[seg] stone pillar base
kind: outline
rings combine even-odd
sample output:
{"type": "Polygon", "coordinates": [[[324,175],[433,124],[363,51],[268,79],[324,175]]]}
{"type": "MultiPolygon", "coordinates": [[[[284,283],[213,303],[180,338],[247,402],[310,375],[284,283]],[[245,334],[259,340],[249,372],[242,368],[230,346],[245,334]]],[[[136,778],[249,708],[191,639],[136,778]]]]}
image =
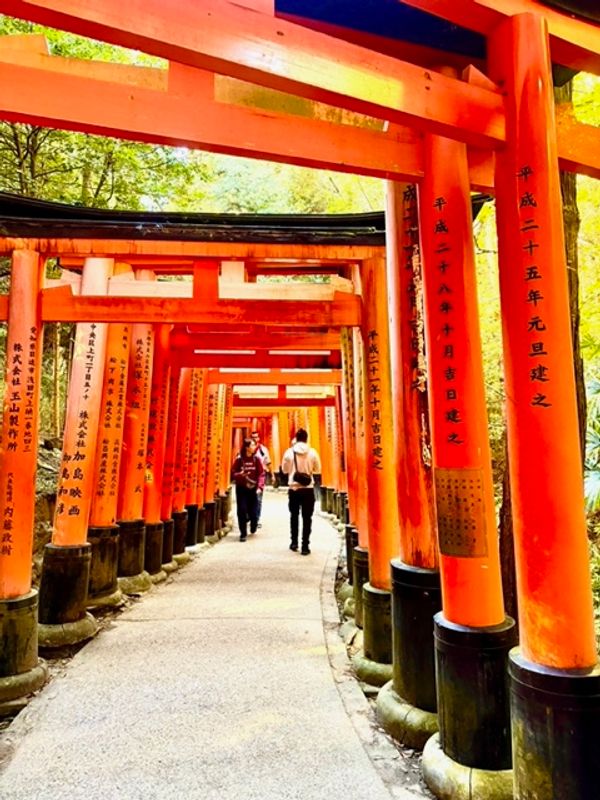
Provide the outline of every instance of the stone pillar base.
{"type": "Polygon", "coordinates": [[[479,769],[459,764],[445,754],[440,745],[439,734],[434,734],[425,745],[422,760],[422,770],[426,784],[436,797],[446,800],[473,800],[473,798],[481,798],[487,800],[513,800],[513,770],[500,770],[496,771],[479,769]]]}
{"type": "Polygon", "coordinates": [[[355,602],[354,597],[350,597],[345,600],[343,608],[343,613],[345,617],[350,618],[355,618],[355,602]]]}
{"type": "Polygon", "coordinates": [[[186,546],[185,548],[185,552],[186,552],[193,556],[199,554],[202,550],[202,548],[200,544],[196,543],[197,544],[186,546]]]}
{"type": "Polygon", "coordinates": [[[95,636],[98,631],[98,624],[96,620],[90,613],[86,613],[84,617],[76,621],[59,624],[52,624],[40,623],[38,626],[38,639],[40,648],[50,649],[79,643],[87,640],[95,636]]]}
{"type": "Polygon", "coordinates": [[[418,750],[422,750],[427,742],[438,730],[437,714],[417,708],[407,702],[397,694],[393,687],[393,680],[383,686],[377,696],[376,707],[377,717],[383,728],[396,740],[408,747],[418,750]]]}
{"type": "Polygon", "coordinates": [[[162,564],[162,568],[168,575],[180,569],[178,564],[173,558],[170,562],[162,564]]]}
{"type": "Polygon", "coordinates": [[[150,576],[145,570],[136,575],[121,577],[118,578],[119,587],[123,593],[130,595],[134,595],[146,592],[153,586],[152,581],[150,576]]]}
{"type": "Polygon", "coordinates": [[[86,605],[87,609],[97,609],[111,607],[117,607],[123,604],[124,600],[123,593],[119,587],[113,592],[92,597],[88,596],[87,604],[86,605]]]}
{"type": "Polygon", "coordinates": [[[48,677],[48,669],[46,664],[42,659],[38,659],[38,664],[25,672],[0,678],[0,716],[4,709],[10,711],[10,704],[19,699],[36,691],[43,686],[48,677]]]}
{"type": "Polygon", "coordinates": [[[392,664],[385,664],[374,661],[368,658],[361,651],[352,657],[351,662],[358,679],[372,686],[382,686],[392,680],[392,664]]]}
{"type": "Polygon", "coordinates": [[[184,551],[185,552],[173,554],[173,558],[175,562],[176,562],[178,566],[182,566],[189,563],[192,559],[192,557],[189,553],[184,551]]]}
{"type": "Polygon", "coordinates": [[[338,591],[338,598],[340,601],[344,601],[348,598],[353,596],[353,586],[346,580],[340,587],[338,591]]]}
{"type": "Polygon", "coordinates": [[[167,572],[163,569],[159,570],[161,571],[155,573],[149,574],[150,579],[153,584],[157,584],[163,582],[167,579],[167,572]]]}

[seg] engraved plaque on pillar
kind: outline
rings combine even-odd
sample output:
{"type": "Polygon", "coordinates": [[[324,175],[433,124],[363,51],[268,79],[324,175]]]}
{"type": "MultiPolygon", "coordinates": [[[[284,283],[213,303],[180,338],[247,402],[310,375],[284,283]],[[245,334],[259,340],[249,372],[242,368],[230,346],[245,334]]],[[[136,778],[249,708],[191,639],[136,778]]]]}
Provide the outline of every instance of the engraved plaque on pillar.
{"type": "Polygon", "coordinates": [[[438,532],[440,551],[443,555],[463,557],[484,557],[488,555],[487,545],[483,479],[483,469],[453,468],[436,468],[435,473],[435,483],[438,532]]]}

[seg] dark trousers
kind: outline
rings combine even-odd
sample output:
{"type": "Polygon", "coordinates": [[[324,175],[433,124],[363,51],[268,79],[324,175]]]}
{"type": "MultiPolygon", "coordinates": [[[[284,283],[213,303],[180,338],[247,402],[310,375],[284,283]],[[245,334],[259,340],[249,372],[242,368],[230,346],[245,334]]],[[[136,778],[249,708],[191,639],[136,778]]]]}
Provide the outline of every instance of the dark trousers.
{"type": "Polygon", "coordinates": [[[250,521],[250,532],[256,532],[258,519],[257,516],[257,493],[256,489],[250,489],[240,486],[236,486],[236,495],[237,517],[241,537],[246,537],[247,533],[247,522],[250,521]]]}
{"type": "Polygon", "coordinates": [[[260,521],[262,510],[262,508],[263,492],[259,493],[258,492],[256,493],[257,497],[257,521],[260,521]]]}
{"type": "Polygon", "coordinates": [[[298,547],[299,525],[299,514],[302,513],[302,550],[308,550],[312,525],[312,519],[315,503],[315,496],[313,488],[303,488],[288,491],[288,505],[290,513],[291,546],[298,547]]]}

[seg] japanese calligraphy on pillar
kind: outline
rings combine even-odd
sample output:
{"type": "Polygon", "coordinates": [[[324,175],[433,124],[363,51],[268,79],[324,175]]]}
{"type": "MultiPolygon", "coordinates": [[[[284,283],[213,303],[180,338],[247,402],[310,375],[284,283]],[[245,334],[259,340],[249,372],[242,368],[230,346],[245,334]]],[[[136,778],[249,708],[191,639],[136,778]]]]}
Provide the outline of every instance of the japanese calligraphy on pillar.
{"type": "MultiPolygon", "coordinates": [[[[76,404],[75,416],[68,419],[69,432],[65,431],[63,453],[59,477],[55,515],[55,527],[59,526],[64,517],[80,517],[83,513],[82,525],[87,525],[87,508],[82,508],[82,501],[90,502],[85,488],[91,477],[92,464],[88,462],[95,457],[96,430],[90,430],[90,404],[96,401],[94,395],[97,391],[98,372],[103,368],[98,359],[98,324],[92,323],[78,328],[77,339],[83,343],[83,373],[81,386],[77,387],[81,393],[79,400],[76,404]],[[75,424],[75,431],[70,427],[75,424]]],[[[76,380],[73,374],[72,380],[76,380]]]]}
{"type": "MultiPolygon", "coordinates": [[[[95,501],[107,497],[116,500],[118,488],[127,377],[130,339],[130,328],[126,325],[110,325],[107,352],[107,360],[105,368],[103,397],[100,414],[100,440],[97,446],[95,497],[93,501],[92,517],[95,517],[95,501]]],[[[100,524],[95,519],[93,524],[100,524]]],[[[114,515],[110,522],[114,522],[114,515]]]]}
{"type": "Polygon", "coordinates": [[[535,179],[535,171],[528,165],[524,163],[517,172],[519,192],[519,228],[523,258],[523,297],[528,309],[527,327],[522,333],[527,344],[530,361],[528,368],[528,379],[531,387],[530,396],[530,405],[541,411],[552,406],[551,391],[550,385],[553,378],[548,365],[549,353],[544,335],[546,328],[544,313],[545,300],[544,275],[539,264],[540,255],[543,257],[543,239],[537,219],[538,204],[532,184],[535,179]]]}
{"type": "Polygon", "coordinates": [[[341,333],[341,338],[343,365],[343,381],[344,399],[348,425],[348,434],[352,441],[356,440],[356,417],[354,401],[355,370],[352,341],[351,333],[348,328],[342,328],[341,333]]]}
{"type": "Polygon", "coordinates": [[[181,376],[180,368],[172,368],[169,385],[167,426],[162,486],[161,516],[163,520],[167,520],[171,517],[174,489],[174,473],[177,432],[179,421],[178,407],[179,387],[181,376]]]}
{"type": "Polygon", "coordinates": [[[365,365],[367,380],[367,386],[368,424],[372,432],[371,443],[370,464],[373,469],[383,470],[383,437],[382,433],[384,421],[381,414],[381,371],[379,341],[379,334],[375,329],[368,330],[366,346],[365,365]]]}
{"type": "Polygon", "coordinates": [[[402,328],[401,334],[403,342],[407,342],[410,349],[410,365],[411,389],[423,392],[426,388],[426,372],[422,307],[423,303],[417,194],[415,185],[410,185],[403,191],[402,270],[400,277],[400,289],[402,293],[400,321],[402,328]]]}
{"type": "Polygon", "coordinates": [[[463,367],[457,359],[456,337],[457,325],[462,324],[462,303],[457,303],[454,296],[462,294],[462,285],[457,293],[457,283],[462,277],[462,265],[454,263],[452,249],[449,239],[451,232],[446,218],[447,200],[442,196],[437,196],[433,203],[434,211],[433,238],[435,298],[431,323],[437,327],[432,338],[438,351],[437,363],[442,374],[444,412],[442,421],[444,426],[443,438],[449,445],[459,447],[465,443],[464,420],[465,416],[464,401],[458,388],[462,380],[459,373],[463,367]]]}

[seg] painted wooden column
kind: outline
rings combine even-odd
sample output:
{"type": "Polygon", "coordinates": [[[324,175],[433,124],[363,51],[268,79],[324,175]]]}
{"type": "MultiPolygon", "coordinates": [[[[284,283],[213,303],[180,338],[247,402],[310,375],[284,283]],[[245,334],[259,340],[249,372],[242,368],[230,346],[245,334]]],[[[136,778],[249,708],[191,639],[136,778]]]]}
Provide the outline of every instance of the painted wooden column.
{"type": "Polygon", "coordinates": [[[221,522],[224,529],[229,529],[229,518],[231,510],[231,497],[230,474],[231,464],[233,459],[232,446],[233,400],[233,385],[224,385],[224,418],[223,422],[222,447],[221,467],[220,471],[221,477],[221,522]]]}
{"type": "Polygon", "coordinates": [[[421,266],[416,186],[389,181],[386,186],[386,256],[390,313],[392,382],[394,403],[394,435],[396,451],[398,506],[400,529],[400,553],[391,561],[393,680],[379,694],[377,700],[378,717],[385,728],[406,745],[422,749],[428,738],[437,731],[433,617],[442,607],[438,563],[433,483],[428,436],[428,411],[424,364],[421,266]]]}
{"type": "Polygon", "coordinates": [[[365,385],[364,366],[364,352],[360,328],[353,328],[353,351],[355,368],[354,396],[356,424],[356,445],[357,495],[356,526],[358,531],[359,546],[367,552],[368,544],[369,519],[368,510],[369,505],[368,494],[368,486],[366,476],[366,461],[367,457],[366,444],[366,413],[364,389],[365,385]]]}
{"type": "Polygon", "coordinates": [[[155,583],[173,569],[172,560],[168,551],[165,559],[164,523],[161,518],[162,488],[165,454],[168,405],[169,381],[171,368],[170,361],[170,324],[154,325],[154,338],[148,422],[148,432],[146,452],[146,466],[143,503],[143,514],[146,524],[146,548],[145,567],[155,583]]]}
{"type": "Polygon", "coordinates": [[[181,371],[178,399],[178,418],[174,462],[172,508],[172,513],[174,521],[174,537],[173,554],[176,561],[180,564],[186,563],[190,559],[190,555],[185,551],[185,545],[187,534],[187,511],[185,507],[187,489],[189,480],[187,455],[190,443],[190,430],[192,415],[192,368],[184,367],[181,371]]]}
{"type": "Polygon", "coordinates": [[[116,522],[119,487],[119,476],[124,424],[125,404],[131,335],[131,324],[109,323],[108,329],[100,413],[100,421],[96,446],[94,490],[92,498],[87,537],[91,547],[91,562],[88,595],[88,605],[101,606],[118,604],[123,597],[117,581],[119,544],[119,528],[116,522]]]}
{"type": "Polygon", "coordinates": [[[510,656],[515,795],[520,800],[533,796],[542,800],[593,797],[597,792],[600,763],[596,732],[600,719],[600,672],[597,665],[573,360],[550,56],[546,24],[539,15],[525,14],[508,18],[491,36],[489,53],[493,79],[504,87],[507,131],[505,147],[497,153],[496,176],[501,298],[503,327],[509,454],[519,609],[520,645],[510,656]]]}
{"type": "Polygon", "coordinates": [[[179,565],[173,557],[174,537],[173,496],[174,486],[175,454],[179,419],[178,415],[179,411],[179,385],[181,377],[181,368],[172,364],[169,379],[168,397],[167,401],[168,411],[166,426],[166,433],[164,463],[161,488],[161,518],[163,522],[163,555],[162,560],[163,564],[170,564],[174,568],[179,565]]]}
{"type": "MultiPolygon", "coordinates": [[[[281,443],[279,424],[279,415],[276,413],[272,415],[271,430],[271,441],[272,447],[271,451],[273,475],[276,476],[281,463],[283,453],[281,443]]],[[[235,442],[232,455],[239,451],[237,438],[233,438],[235,442]]],[[[235,430],[236,437],[239,429],[235,430]]],[[[241,440],[239,444],[241,448],[241,440]]]]}
{"type": "Polygon", "coordinates": [[[356,523],[356,509],[357,499],[356,495],[357,485],[356,440],[356,410],[354,400],[354,384],[356,379],[351,329],[345,328],[341,331],[342,365],[342,418],[344,434],[344,441],[347,487],[347,499],[350,525],[356,523]]]}
{"type": "MultiPolygon", "coordinates": [[[[372,681],[378,676],[379,685],[392,678],[391,590],[390,561],[399,553],[399,539],[391,383],[387,286],[385,260],[374,256],[361,264],[363,311],[361,330],[364,358],[363,378],[365,403],[366,479],[368,486],[368,583],[361,578],[356,581],[355,598],[355,615],[362,623],[364,637],[363,652],[354,658],[355,670],[362,679],[372,681]],[[358,611],[356,616],[356,598],[358,594],[358,611]]],[[[364,560],[367,554],[355,550],[355,575],[360,572],[360,557],[364,560]]]]}
{"type": "Polygon", "coordinates": [[[38,659],[37,613],[38,593],[32,587],[32,554],[33,544],[42,341],[39,295],[42,285],[43,263],[35,250],[15,250],[12,255],[11,276],[8,300],[8,320],[2,427],[0,446],[0,498],[3,522],[0,538],[0,638],[3,644],[0,653],[0,696],[2,703],[22,697],[38,689],[45,681],[47,673],[44,663],[38,659]]]}
{"type": "Polygon", "coordinates": [[[390,591],[390,560],[398,555],[400,545],[397,512],[394,435],[392,431],[393,411],[391,395],[391,384],[387,286],[384,259],[372,258],[362,264],[363,294],[363,316],[362,331],[364,358],[365,431],[367,458],[366,464],[369,498],[368,508],[369,520],[369,580],[371,585],[380,590],[390,591]]]}
{"type": "Polygon", "coordinates": [[[187,521],[185,545],[188,552],[198,552],[198,507],[196,502],[199,450],[198,434],[199,414],[198,402],[200,392],[201,370],[192,368],[190,383],[188,429],[186,444],[184,475],[185,507],[187,514],[187,521]]]}
{"type": "Polygon", "coordinates": [[[205,541],[204,513],[199,504],[198,495],[199,491],[200,469],[202,438],[202,425],[206,370],[200,369],[194,369],[192,375],[192,412],[190,428],[190,444],[188,452],[188,463],[187,467],[189,478],[186,493],[186,508],[188,515],[186,546],[198,550],[197,545],[205,541]]]}
{"type": "MultiPolygon", "coordinates": [[[[52,647],[83,640],[93,635],[97,629],[96,620],[85,611],[90,570],[91,546],[86,540],[93,489],[96,447],[102,391],[98,391],[103,379],[107,330],[107,323],[92,323],[77,324],[63,440],[63,451],[57,493],[57,500],[51,545],[46,545],[40,585],[39,631],[40,643],[52,647]]],[[[104,295],[115,263],[110,258],[87,258],[84,264],[81,285],[81,294],[104,295]]]]}
{"type": "Polygon", "coordinates": [[[216,518],[216,503],[215,499],[216,483],[216,438],[218,434],[216,429],[218,410],[218,384],[210,384],[207,396],[206,427],[205,470],[205,484],[204,489],[206,516],[207,535],[215,536],[218,529],[216,518]]]}
{"type": "Polygon", "coordinates": [[[479,325],[470,196],[466,148],[461,142],[425,135],[425,175],[419,195],[431,420],[443,608],[435,617],[438,710],[440,727],[440,744],[435,736],[426,747],[423,765],[425,778],[436,793],[437,755],[447,758],[444,776],[452,784],[456,770],[469,781],[465,766],[477,772],[505,771],[497,780],[510,783],[509,705],[504,683],[508,652],[516,639],[515,622],[504,614],[479,325]],[[473,657],[465,664],[465,652],[473,657]]]}

